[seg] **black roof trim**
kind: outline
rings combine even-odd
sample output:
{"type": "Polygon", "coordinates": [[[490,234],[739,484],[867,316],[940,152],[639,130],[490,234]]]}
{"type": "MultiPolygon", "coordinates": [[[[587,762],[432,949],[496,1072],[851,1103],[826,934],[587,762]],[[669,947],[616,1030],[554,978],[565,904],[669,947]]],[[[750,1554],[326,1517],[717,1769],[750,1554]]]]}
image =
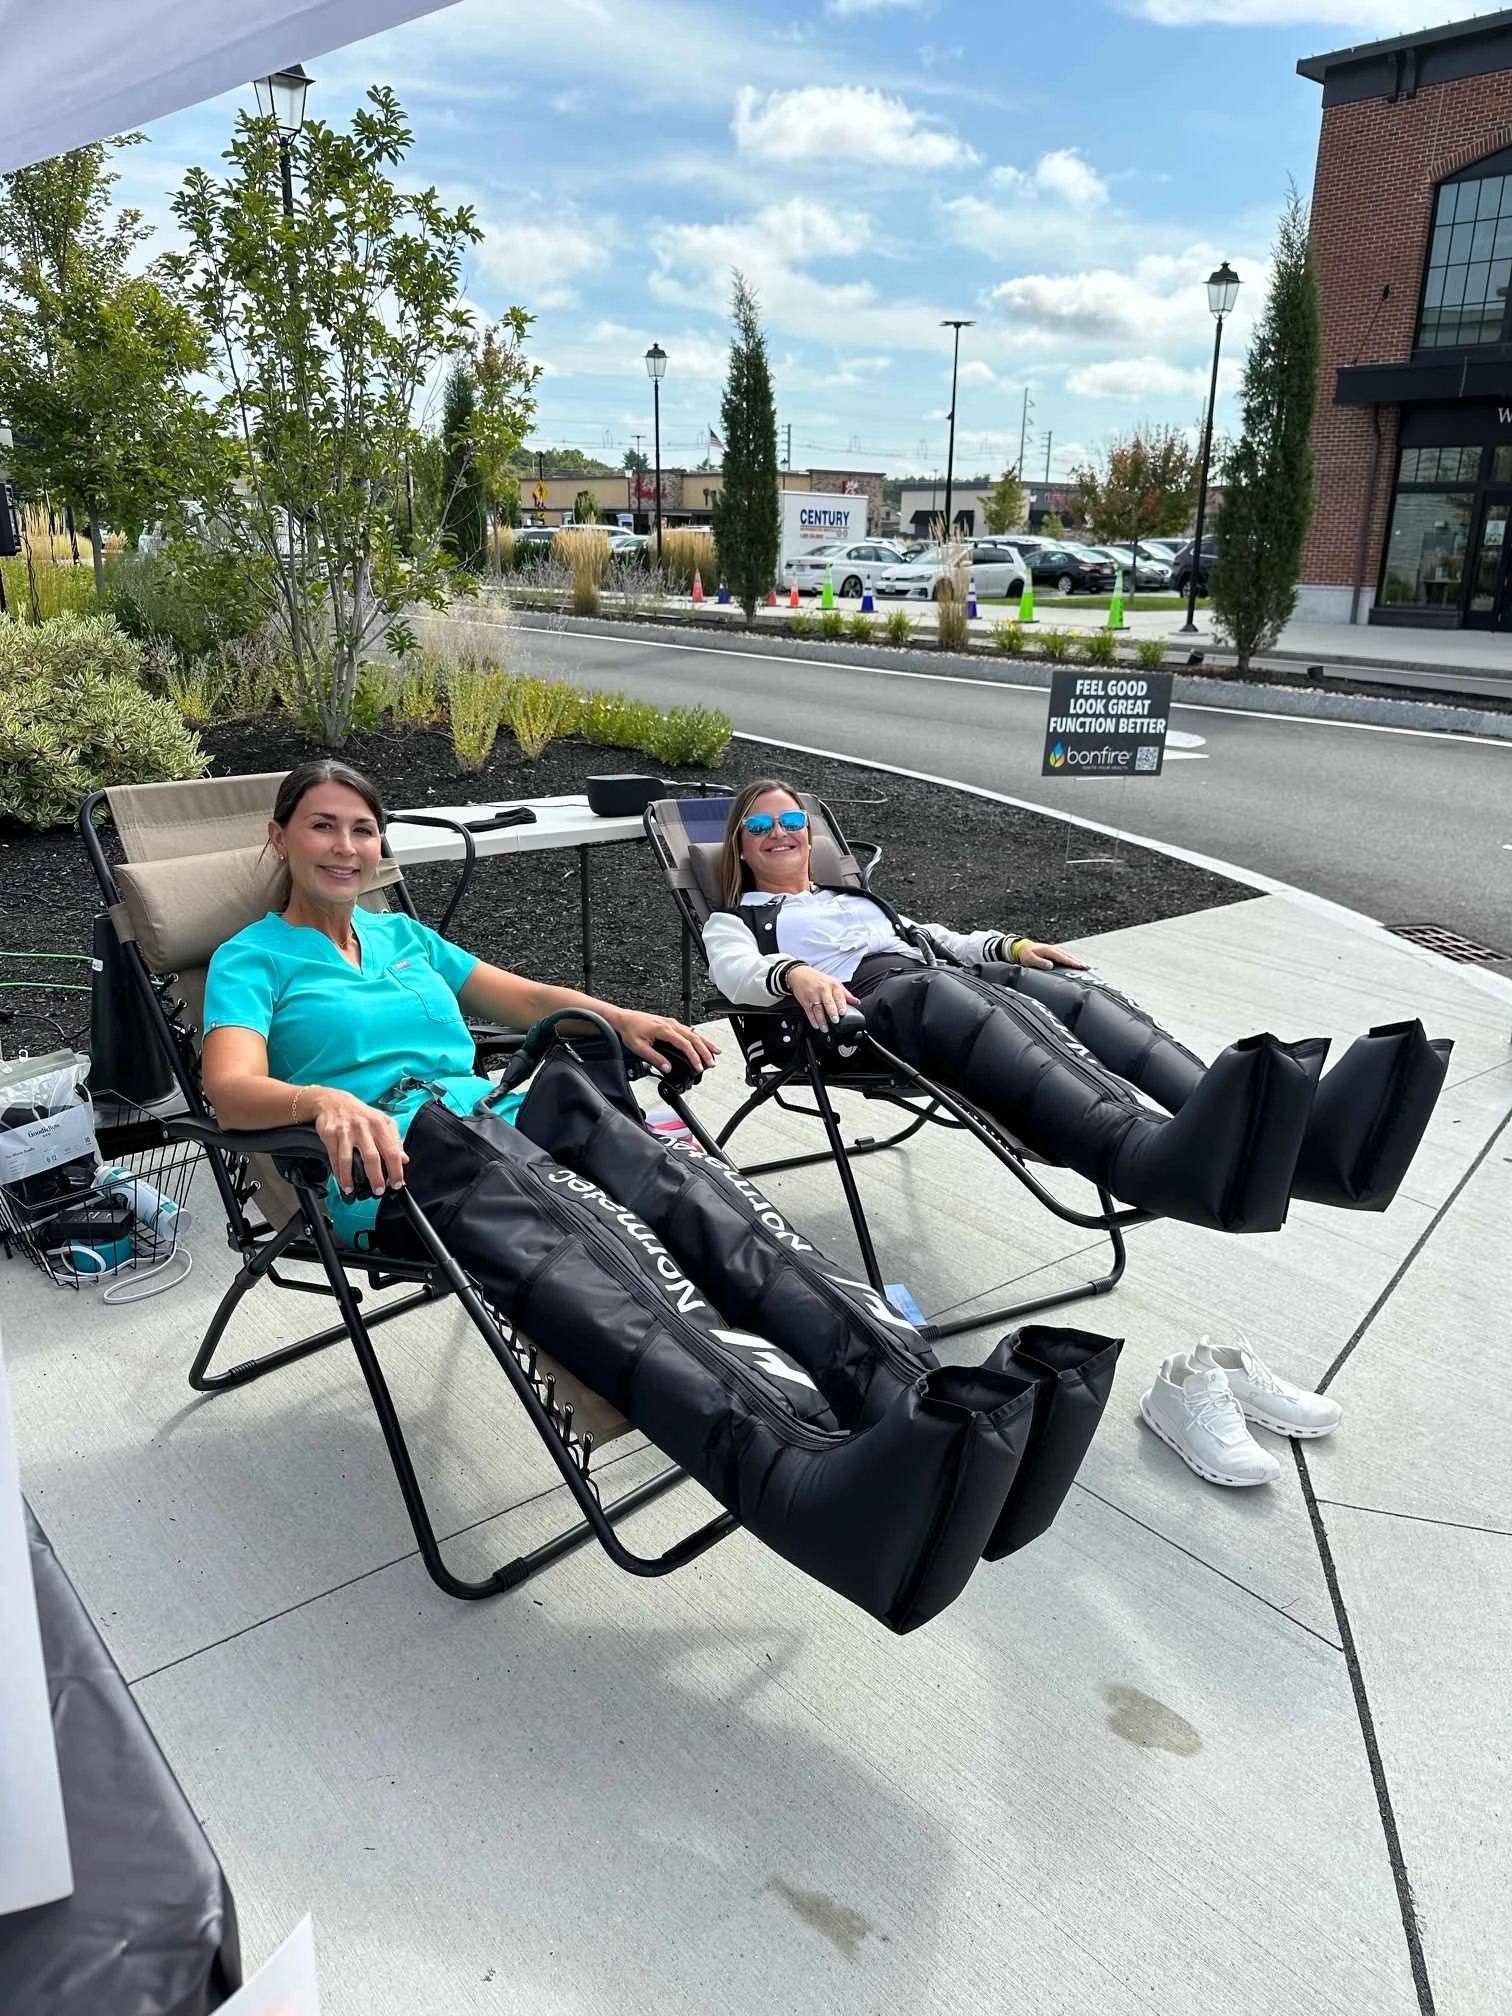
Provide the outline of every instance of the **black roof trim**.
{"type": "Polygon", "coordinates": [[[1298,60],[1296,73],[1320,84],[1325,82],[1332,69],[1404,51],[1428,48],[1447,43],[1460,42],[1512,27],[1512,8],[1503,8],[1440,27],[1373,41],[1298,60]]]}

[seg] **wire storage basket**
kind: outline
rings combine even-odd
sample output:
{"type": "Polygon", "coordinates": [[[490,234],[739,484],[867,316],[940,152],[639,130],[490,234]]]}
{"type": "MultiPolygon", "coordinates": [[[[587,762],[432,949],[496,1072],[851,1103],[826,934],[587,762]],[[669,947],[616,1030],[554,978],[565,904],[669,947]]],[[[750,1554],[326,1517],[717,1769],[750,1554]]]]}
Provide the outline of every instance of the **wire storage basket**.
{"type": "Polygon", "coordinates": [[[188,1253],[179,1244],[189,1225],[188,1200],[200,1154],[197,1145],[170,1139],[160,1118],[142,1107],[113,1101],[106,1116],[81,1099],[47,1114],[14,1100],[0,1112],[0,1168],[27,1171],[0,1182],[0,1245],[6,1256],[23,1255],[59,1286],[76,1289],[99,1285],[104,1301],[131,1301],[188,1272],[188,1253]],[[43,1120],[56,1125],[53,1142],[39,1144],[35,1137],[43,1120]],[[15,1153],[20,1142],[31,1152],[15,1153]],[[137,1288],[123,1285],[134,1276],[137,1288]]]}

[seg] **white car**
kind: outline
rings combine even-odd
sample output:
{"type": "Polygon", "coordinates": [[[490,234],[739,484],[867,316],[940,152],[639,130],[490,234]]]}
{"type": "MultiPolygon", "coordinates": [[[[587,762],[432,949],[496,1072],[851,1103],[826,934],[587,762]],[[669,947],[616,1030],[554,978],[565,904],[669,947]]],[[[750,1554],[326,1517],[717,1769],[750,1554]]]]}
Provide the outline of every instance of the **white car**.
{"type": "Polygon", "coordinates": [[[821,592],[826,578],[830,580],[836,595],[841,598],[859,598],[868,580],[875,578],[881,569],[899,564],[902,559],[901,549],[890,541],[872,540],[821,546],[786,562],[782,570],[782,585],[789,589],[796,586],[800,594],[821,592]]]}
{"type": "MultiPolygon", "coordinates": [[[[977,541],[967,555],[964,570],[968,586],[974,581],[977,595],[982,599],[1021,596],[1030,572],[1018,550],[1006,542],[977,541]]],[[[887,569],[875,583],[877,595],[932,600],[937,598],[941,584],[952,576],[951,549],[934,545],[911,560],[887,569]]]]}

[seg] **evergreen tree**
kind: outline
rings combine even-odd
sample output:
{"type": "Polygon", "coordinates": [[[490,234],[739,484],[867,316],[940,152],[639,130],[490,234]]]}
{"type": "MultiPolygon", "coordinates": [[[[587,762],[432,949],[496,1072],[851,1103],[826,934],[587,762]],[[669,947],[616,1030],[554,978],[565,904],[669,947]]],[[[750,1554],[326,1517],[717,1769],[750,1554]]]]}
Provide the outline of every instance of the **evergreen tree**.
{"type": "Polygon", "coordinates": [[[995,535],[1007,534],[1025,523],[1026,493],[1016,466],[1005,469],[1001,477],[990,493],[986,507],[986,530],[995,535]]]}
{"type": "Polygon", "coordinates": [[[1054,542],[1062,540],[1066,534],[1062,517],[1056,511],[1047,511],[1043,516],[1040,528],[1041,534],[1046,541],[1054,542]]]}
{"type": "Polygon", "coordinates": [[[473,451],[472,433],[477,407],[476,387],[471,363],[459,359],[452,367],[445,383],[441,435],[443,447],[442,501],[442,542],[460,567],[479,573],[484,566],[487,537],[487,515],[485,485],[473,451]]]}
{"type": "Polygon", "coordinates": [[[711,508],[720,576],[752,622],[757,605],[775,583],[780,542],[777,433],[769,363],[755,295],[738,270],[733,276],[732,317],[735,327],[721,409],[724,444],[723,489],[711,508]]]}
{"type": "Polygon", "coordinates": [[[1303,545],[1314,502],[1311,432],[1320,355],[1319,309],[1305,207],[1293,186],[1278,228],[1269,296],[1247,356],[1241,396],[1242,435],[1223,465],[1223,508],[1212,595],[1216,626],[1232,641],[1240,670],[1247,670],[1253,654],[1272,648],[1294,609],[1303,545]]]}

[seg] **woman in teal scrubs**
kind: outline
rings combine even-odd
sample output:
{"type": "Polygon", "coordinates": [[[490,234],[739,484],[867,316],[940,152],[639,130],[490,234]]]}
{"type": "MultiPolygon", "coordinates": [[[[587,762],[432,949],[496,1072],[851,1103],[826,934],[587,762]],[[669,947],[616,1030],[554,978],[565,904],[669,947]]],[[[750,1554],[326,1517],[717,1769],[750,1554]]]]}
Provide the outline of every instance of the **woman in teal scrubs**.
{"type": "Polygon", "coordinates": [[[210,964],[205,1001],[204,1086],[223,1126],[250,1129],[296,1124],[314,1126],[333,1166],[329,1197],[333,1227],[344,1241],[358,1245],[377,1219],[378,1201],[349,1202],[354,1154],[359,1156],[374,1192],[403,1186],[408,1124],[426,1102],[437,1098],[455,1113],[472,1114],[495,1087],[476,1073],[466,1014],[523,1029],[555,1009],[589,1007],[612,1025],[626,1049],[664,1069],[678,1053],[698,1071],[712,1064],[716,1045],[672,1018],[624,1009],[569,989],[547,986],[479,960],[404,913],[359,910],[356,899],[372,882],[380,860],[384,813],[373,785],[350,767],[325,759],[302,764],[282,782],[268,827],[268,843],[288,869],[284,902],[219,947],[210,964]]]}

